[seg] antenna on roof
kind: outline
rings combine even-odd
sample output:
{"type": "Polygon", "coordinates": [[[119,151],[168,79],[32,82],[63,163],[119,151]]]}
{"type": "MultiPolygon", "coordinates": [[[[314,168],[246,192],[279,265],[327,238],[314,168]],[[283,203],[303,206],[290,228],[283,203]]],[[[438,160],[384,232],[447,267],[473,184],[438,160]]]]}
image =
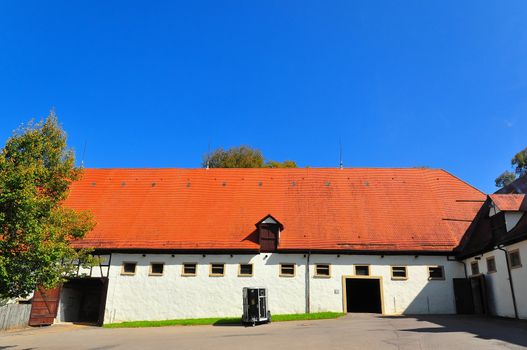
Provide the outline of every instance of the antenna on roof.
{"type": "Polygon", "coordinates": [[[342,151],[342,145],[341,138],[339,138],[339,156],[340,160],[339,167],[341,169],[343,169],[342,151]]]}
{"type": "Polygon", "coordinates": [[[81,163],[80,167],[83,168],[84,166],[84,160],[87,144],[87,140],[85,140],[84,147],[83,146],[83,151],[81,159],[81,163]]]}

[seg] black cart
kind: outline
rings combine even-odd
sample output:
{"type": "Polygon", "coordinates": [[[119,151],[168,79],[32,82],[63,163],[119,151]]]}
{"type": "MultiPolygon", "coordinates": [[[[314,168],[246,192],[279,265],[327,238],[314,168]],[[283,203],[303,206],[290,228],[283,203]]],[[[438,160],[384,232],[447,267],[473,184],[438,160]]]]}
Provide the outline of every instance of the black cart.
{"type": "Polygon", "coordinates": [[[246,326],[254,326],[258,323],[267,323],[271,322],[271,313],[268,309],[268,297],[266,288],[258,287],[243,287],[243,307],[242,324],[246,326]]]}

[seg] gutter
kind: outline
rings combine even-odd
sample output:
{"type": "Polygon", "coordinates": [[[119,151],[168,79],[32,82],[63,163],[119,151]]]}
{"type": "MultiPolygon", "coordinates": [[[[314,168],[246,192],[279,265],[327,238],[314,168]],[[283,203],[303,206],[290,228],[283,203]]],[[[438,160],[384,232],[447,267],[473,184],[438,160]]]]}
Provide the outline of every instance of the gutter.
{"type": "Polygon", "coordinates": [[[515,294],[514,290],[513,281],[512,277],[511,272],[510,264],[508,256],[508,251],[499,246],[496,246],[495,248],[504,252],[505,254],[506,263],[509,280],[509,282],[511,293],[513,304],[515,316],[516,319],[519,319],[515,294]]]}

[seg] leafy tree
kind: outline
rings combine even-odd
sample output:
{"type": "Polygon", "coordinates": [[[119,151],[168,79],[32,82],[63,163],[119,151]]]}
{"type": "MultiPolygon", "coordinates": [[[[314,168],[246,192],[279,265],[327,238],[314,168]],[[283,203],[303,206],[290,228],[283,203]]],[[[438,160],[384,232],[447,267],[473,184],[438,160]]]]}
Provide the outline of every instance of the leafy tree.
{"type": "Polygon", "coordinates": [[[287,160],[283,162],[281,162],[270,160],[265,165],[265,167],[272,168],[296,168],[297,166],[296,162],[289,160],[287,160]]]}
{"type": "Polygon", "coordinates": [[[515,169],[516,175],[517,173],[519,177],[524,176],[527,172],[527,148],[526,148],[521,151],[517,153],[511,161],[511,165],[516,168],[515,169]]]}
{"type": "Polygon", "coordinates": [[[220,148],[217,149],[212,152],[205,155],[202,165],[205,167],[209,166],[211,168],[261,168],[265,167],[270,168],[292,168],[296,167],[296,163],[293,161],[287,160],[283,162],[271,161],[265,162],[262,154],[260,150],[254,149],[248,146],[242,146],[238,147],[234,147],[227,150],[220,148]]]}
{"type": "Polygon", "coordinates": [[[90,263],[91,257],[86,250],[76,250],[70,246],[70,240],[82,238],[95,226],[89,212],[78,212],[61,206],[61,202],[66,198],[70,184],[81,177],[81,169],[74,166],[74,154],[66,145],[66,135],[59,124],[56,116],[52,112],[48,118],[36,124],[32,122],[22,126],[7,141],[0,154],[0,298],[10,298],[29,295],[36,287],[51,288],[63,281],[65,277],[74,271],[75,266],[72,262],[78,259],[90,263]]]}
{"type": "Polygon", "coordinates": [[[497,187],[504,187],[518,178],[527,175],[527,147],[514,156],[511,161],[511,166],[514,168],[515,172],[505,171],[495,179],[495,183],[497,187]]]}
{"type": "Polygon", "coordinates": [[[499,176],[495,179],[495,183],[496,187],[503,187],[509,184],[515,180],[516,178],[516,174],[512,172],[506,171],[499,176]]]}
{"type": "Polygon", "coordinates": [[[264,166],[264,159],[262,154],[259,150],[253,149],[247,146],[239,146],[241,147],[236,147],[226,150],[219,148],[211,153],[206,155],[204,160],[203,165],[212,168],[259,168],[264,166]]]}

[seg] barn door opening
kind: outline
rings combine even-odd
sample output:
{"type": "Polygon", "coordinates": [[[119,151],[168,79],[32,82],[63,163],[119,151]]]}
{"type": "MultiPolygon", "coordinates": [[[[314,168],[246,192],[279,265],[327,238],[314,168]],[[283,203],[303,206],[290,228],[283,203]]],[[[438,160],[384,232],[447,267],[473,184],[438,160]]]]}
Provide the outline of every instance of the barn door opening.
{"type": "Polygon", "coordinates": [[[488,302],[484,275],[476,275],[469,278],[457,278],[453,279],[454,285],[454,292],[456,304],[456,312],[459,314],[488,314],[488,302]]]}
{"type": "Polygon", "coordinates": [[[487,299],[486,286],[485,282],[484,275],[478,275],[470,277],[470,282],[472,290],[473,301],[474,305],[474,314],[488,314],[488,306],[487,299]]]}
{"type": "Polygon", "coordinates": [[[75,278],[69,280],[63,285],[61,295],[58,319],[62,322],[69,322],[96,325],[102,325],[104,318],[104,312],[106,300],[106,293],[108,285],[108,278],[75,278]]]}
{"type": "Polygon", "coordinates": [[[456,306],[456,314],[474,314],[474,306],[472,294],[471,284],[469,279],[465,278],[453,278],[454,293],[456,306]]]}
{"type": "Polygon", "coordinates": [[[345,288],[346,312],[351,313],[382,313],[382,309],[381,286],[379,278],[345,278],[345,288]]]}

